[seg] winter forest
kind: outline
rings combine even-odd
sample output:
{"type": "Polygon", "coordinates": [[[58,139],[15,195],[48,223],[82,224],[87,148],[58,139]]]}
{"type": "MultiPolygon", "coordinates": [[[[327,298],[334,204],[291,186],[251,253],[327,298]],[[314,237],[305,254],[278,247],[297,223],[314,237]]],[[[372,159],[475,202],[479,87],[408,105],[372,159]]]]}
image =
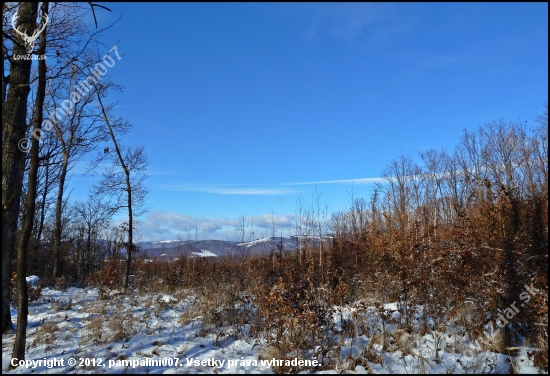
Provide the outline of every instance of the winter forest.
{"type": "Polygon", "coordinates": [[[3,33],[2,134],[2,373],[98,374],[117,373],[548,373],[548,97],[540,97],[539,112],[527,119],[478,118],[446,147],[407,152],[407,144],[399,145],[403,152],[378,166],[380,177],[370,185],[367,198],[350,189],[345,210],[329,208],[319,187],[311,197],[299,196],[284,236],[274,216],[261,235],[244,214],[235,221],[232,239],[209,239],[191,228],[177,240],[141,238],[138,223],[151,209],[153,161],[163,156],[148,152],[147,135],[139,134],[117,104],[127,82],[116,82],[116,66],[128,59],[117,45],[103,39],[103,32],[117,28],[118,19],[106,18],[116,10],[118,3],[6,2],[2,4],[3,33]],[[94,177],[86,200],[72,198],[71,176],[77,170],[94,177]]]}

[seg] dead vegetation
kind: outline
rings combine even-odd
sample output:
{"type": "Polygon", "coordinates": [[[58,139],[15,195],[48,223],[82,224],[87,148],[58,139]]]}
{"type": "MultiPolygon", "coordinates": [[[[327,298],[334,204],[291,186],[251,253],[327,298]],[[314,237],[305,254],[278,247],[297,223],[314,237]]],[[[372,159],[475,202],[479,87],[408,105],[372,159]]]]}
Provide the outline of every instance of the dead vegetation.
{"type": "MultiPolygon", "coordinates": [[[[269,257],[202,259],[183,256],[171,262],[155,260],[149,263],[138,257],[133,265],[130,291],[150,295],[145,305],[155,307],[153,314],[159,316],[179,300],[190,299],[178,322],[183,326],[201,320],[198,336],[212,336],[215,346],[231,339],[246,338],[254,340],[260,348],[260,357],[267,359],[318,359],[319,365],[315,370],[364,368],[369,371],[384,363],[384,352],[401,352],[403,364],[427,373],[434,364],[440,364],[442,351],[465,356],[454,367],[460,367],[467,354],[473,354],[473,363],[485,349],[504,354],[523,339],[526,345],[538,348],[528,355],[542,371],[548,371],[548,280],[548,206],[547,145],[546,132],[538,130],[530,134],[519,125],[495,122],[471,133],[466,132],[454,154],[432,151],[420,154],[425,165],[416,165],[410,157],[401,157],[391,162],[385,172],[387,183],[378,185],[369,202],[352,197],[350,209],[320,223],[317,209],[304,210],[303,226],[297,228],[309,235],[322,228],[332,235],[317,245],[308,244],[306,235],[296,251],[274,250],[269,257]],[[502,329],[497,326],[498,314],[506,316],[509,324],[502,329]],[[158,293],[171,293],[175,300],[158,298],[158,293]],[[482,341],[491,324],[493,329],[490,341],[482,341]],[[517,310],[507,311],[514,303],[517,310]],[[475,349],[464,344],[475,343],[475,349]],[[341,348],[352,349],[343,354],[341,348]]],[[[119,312],[106,321],[103,308],[97,307],[97,315],[86,325],[89,335],[84,341],[123,341],[142,329],[148,334],[155,331],[133,321],[130,313],[119,312]],[[101,329],[107,325],[113,336],[105,339],[101,329]]],[[[112,257],[88,280],[91,285],[100,287],[100,300],[120,299],[111,293],[118,288],[124,264],[112,257]]],[[[301,367],[275,366],[274,372],[301,372],[301,367]]],[[[69,310],[70,306],[59,305],[58,311],[69,310]]],[[[48,334],[42,334],[42,341],[50,341],[48,334]]]]}
{"type": "MultiPolygon", "coordinates": [[[[487,349],[504,354],[521,336],[541,350],[531,355],[541,369],[547,369],[547,269],[548,221],[547,168],[538,164],[540,153],[547,149],[532,148],[535,142],[520,125],[495,122],[464,136],[454,155],[430,151],[421,155],[425,165],[418,166],[407,156],[391,162],[386,172],[388,184],[378,186],[369,203],[361,199],[354,199],[348,212],[334,214],[329,224],[333,237],[315,247],[305,245],[296,252],[281,252],[279,257],[211,260],[183,257],[171,262],[136,263],[134,286],[175,292],[182,288],[195,290],[197,299],[192,310],[183,313],[179,319],[182,325],[200,316],[202,320],[201,334],[213,333],[217,342],[227,336],[249,335],[257,340],[264,353],[276,353],[281,359],[297,357],[320,359],[319,370],[334,367],[337,360],[338,336],[370,339],[360,354],[349,352],[347,362],[356,362],[359,357],[375,363],[383,362],[381,352],[398,351],[415,357],[418,370],[428,370],[430,361],[440,362],[439,351],[444,348],[449,351],[460,352],[458,337],[468,336],[472,343],[488,329],[489,318],[493,318],[494,334],[487,349]],[[336,327],[334,323],[339,313],[331,310],[332,306],[347,306],[362,299],[377,308],[377,323],[365,321],[367,304],[355,305],[355,314],[336,327]],[[526,305],[510,318],[511,325],[499,330],[494,319],[513,303],[526,305]],[[434,347],[430,355],[417,352],[419,340],[429,334],[434,347]],[[525,301],[525,285],[539,290],[525,301]],[[383,303],[402,302],[397,310],[386,310],[383,303]],[[163,281],[156,288],[152,284],[154,278],[163,281]]],[[[94,277],[96,281],[111,280],[115,261],[94,277]]],[[[277,368],[276,372],[298,372],[295,368],[277,368]]],[[[313,209],[305,222],[314,223],[313,209]]],[[[486,347],[480,344],[477,353],[486,347]]]]}

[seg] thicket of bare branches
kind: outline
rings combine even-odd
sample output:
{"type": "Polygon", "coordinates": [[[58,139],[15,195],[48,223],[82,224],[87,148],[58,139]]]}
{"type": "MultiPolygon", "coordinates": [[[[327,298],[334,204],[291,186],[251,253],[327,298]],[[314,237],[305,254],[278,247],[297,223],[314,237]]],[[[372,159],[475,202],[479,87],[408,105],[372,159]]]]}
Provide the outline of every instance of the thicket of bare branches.
{"type": "MultiPolygon", "coordinates": [[[[109,221],[116,208],[106,202],[91,199],[86,203],[71,203],[66,188],[67,177],[78,161],[107,141],[114,140],[114,134],[101,110],[92,105],[99,87],[94,85],[107,74],[106,64],[111,69],[116,63],[109,53],[115,51],[117,61],[122,60],[115,47],[106,45],[100,40],[100,34],[106,27],[98,28],[96,10],[109,11],[107,7],[91,3],[42,3],[23,2],[2,4],[3,37],[2,120],[2,203],[2,332],[13,330],[10,311],[11,302],[18,304],[17,332],[12,357],[25,360],[28,300],[36,297],[26,282],[27,272],[40,274],[46,283],[84,282],[87,277],[98,270],[106,254],[114,255],[119,252],[126,238],[122,232],[129,234],[130,242],[133,227],[108,231],[109,221]],[[93,13],[95,29],[86,23],[88,13],[93,13]]],[[[145,189],[135,193],[135,203],[143,202],[145,189]]],[[[143,148],[137,149],[143,165],[146,160],[143,148]]],[[[143,184],[143,179],[137,182],[132,179],[132,184],[143,184]]],[[[127,187],[116,187],[124,192],[127,187]]],[[[110,82],[106,77],[103,86],[110,82]]],[[[132,210],[132,202],[126,204],[132,210]]]]}

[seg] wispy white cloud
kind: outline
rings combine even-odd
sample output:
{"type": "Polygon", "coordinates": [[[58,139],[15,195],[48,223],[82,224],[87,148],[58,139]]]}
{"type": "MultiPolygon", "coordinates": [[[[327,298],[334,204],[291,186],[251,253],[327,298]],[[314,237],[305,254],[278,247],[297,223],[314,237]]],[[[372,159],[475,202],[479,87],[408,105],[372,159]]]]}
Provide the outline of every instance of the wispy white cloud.
{"type": "Polygon", "coordinates": [[[379,177],[371,178],[342,179],[332,180],[326,180],[303,182],[295,182],[274,184],[269,186],[262,186],[248,187],[238,186],[216,185],[167,185],[159,187],[162,189],[180,191],[185,191],[207,193],[223,195],[286,195],[299,193],[298,189],[280,188],[283,187],[331,184],[370,184],[387,181],[387,179],[379,177]]]}
{"type": "Polygon", "coordinates": [[[329,180],[315,181],[307,182],[303,182],[285,183],[280,185],[288,186],[305,185],[310,185],[333,184],[370,184],[380,182],[384,182],[388,180],[386,178],[378,177],[372,178],[363,178],[351,179],[329,180]]]}
{"type": "Polygon", "coordinates": [[[297,192],[294,190],[284,189],[262,188],[221,188],[206,188],[203,192],[219,194],[232,195],[279,195],[292,194],[297,192]]]}
{"type": "Polygon", "coordinates": [[[225,195],[283,195],[297,193],[297,191],[291,189],[287,189],[263,187],[243,187],[213,186],[204,186],[182,185],[177,185],[173,186],[162,186],[162,188],[169,190],[198,192],[225,195]]]}

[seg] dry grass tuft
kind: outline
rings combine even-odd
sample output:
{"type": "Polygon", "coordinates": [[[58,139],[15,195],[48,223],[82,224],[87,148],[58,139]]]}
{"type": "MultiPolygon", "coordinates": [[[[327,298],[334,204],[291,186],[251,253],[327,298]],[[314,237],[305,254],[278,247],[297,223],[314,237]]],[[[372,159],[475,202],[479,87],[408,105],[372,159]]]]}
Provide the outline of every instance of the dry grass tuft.
{"type": "Polygon", "coordinates": [[[58,325],[52,322],[46,322],[36,333],[33,345],[34,346],[41,344],[46,344],[50,345],[54,343],[57,338],[57,333],[59,329],[58,325]]]}

